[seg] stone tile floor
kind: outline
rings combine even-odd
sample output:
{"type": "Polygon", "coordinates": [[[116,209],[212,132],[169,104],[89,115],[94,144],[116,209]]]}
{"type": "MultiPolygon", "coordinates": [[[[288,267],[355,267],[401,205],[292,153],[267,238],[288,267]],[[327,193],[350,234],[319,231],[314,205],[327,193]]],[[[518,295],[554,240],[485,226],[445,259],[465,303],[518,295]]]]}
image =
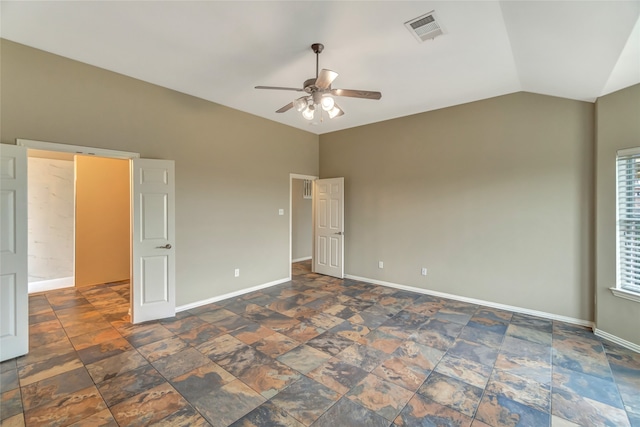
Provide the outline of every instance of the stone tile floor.
{"type": "Polygon", "coordinates": [[[295,264],[292,282],[183,312],[174,318],[132,326],[128,321],[129,284],[120,283],[42,293],[30,297],[30,354],[1,363],[1,398],[0,417],[2,426],[188,425],[193,426],[536,426],[640,426],[640,354],[600,340],[583,327],[350,280],[341,280],[309,273],[309,262],[295,264]]]}

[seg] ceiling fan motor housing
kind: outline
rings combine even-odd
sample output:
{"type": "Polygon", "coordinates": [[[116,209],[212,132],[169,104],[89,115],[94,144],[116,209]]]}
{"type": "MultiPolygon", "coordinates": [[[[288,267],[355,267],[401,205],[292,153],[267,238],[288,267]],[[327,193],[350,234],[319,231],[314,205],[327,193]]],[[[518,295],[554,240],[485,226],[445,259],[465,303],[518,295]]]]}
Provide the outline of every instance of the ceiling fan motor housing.
{"type": "Polygon", "coordinates": [[[313,78],[306,80],[303,84],[304,91],[310,94],[317,90],[317,88],[315,84],[316,82],[316,78],[313,78]]]}

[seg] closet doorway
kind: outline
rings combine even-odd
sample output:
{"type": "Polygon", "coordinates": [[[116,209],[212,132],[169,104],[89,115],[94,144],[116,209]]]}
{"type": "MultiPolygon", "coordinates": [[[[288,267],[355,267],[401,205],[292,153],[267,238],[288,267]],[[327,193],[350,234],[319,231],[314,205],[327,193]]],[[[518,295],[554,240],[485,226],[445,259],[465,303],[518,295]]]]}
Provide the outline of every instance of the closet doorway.
{"type": "Polygon", "coordinates": [[[290,174],[290,261],[293,269],[293,264],[305,262],[309,264],[308,268],[310,272],[311,261],[313,256],[313,205],[312,192],[313,182],[317,177],[308,175],[290,174]]]}
{"type": "Polygon", "coordinates": [[[106,283],[129,282],[131,269],[130,238],[130,169],[128,160],[123,159],[32,149],[28,149],[28,272],[30,293],[75,286],[79,287],[106,283]]]}

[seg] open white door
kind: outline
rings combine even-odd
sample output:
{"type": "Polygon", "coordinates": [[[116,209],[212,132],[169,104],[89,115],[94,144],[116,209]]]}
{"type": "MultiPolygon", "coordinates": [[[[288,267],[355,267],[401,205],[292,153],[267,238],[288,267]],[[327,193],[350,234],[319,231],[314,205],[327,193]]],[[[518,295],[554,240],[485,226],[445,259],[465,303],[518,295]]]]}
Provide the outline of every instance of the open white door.
{"type": "Polygon", "coordinates": [[[174,160],[132,159],[132,209],[133,213],[132,226],[132,323],[137,323],[175,316],[175,199],[174,160]]]}
{"type": "Polygon", "coordinates": [[[28,297],[27,208],[27,155],[25,147],[4,144],[0,144],[0,311],[0,361],[4,361],[27,353],[29,340],[28,317],[28,297]]]}
{"type": "Polygon", "coordinates": [[[344,178],[333,178],[331,179],[319,179],[314,181],[313,201],[314,207],[314,251],[313,272],[340,278],[344,278],[344,178]]]}

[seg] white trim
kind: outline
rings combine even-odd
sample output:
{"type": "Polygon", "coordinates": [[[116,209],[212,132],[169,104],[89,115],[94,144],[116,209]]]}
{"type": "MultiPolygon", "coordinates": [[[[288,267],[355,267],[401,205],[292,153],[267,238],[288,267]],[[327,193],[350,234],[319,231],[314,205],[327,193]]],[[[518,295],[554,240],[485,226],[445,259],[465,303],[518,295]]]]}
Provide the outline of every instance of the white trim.
{"type": "Polygon", "coordinates": [[[308,175],[292,173],[290,173],[290,179],[310,180],[314,180],[318,179],[318,176],[308,175]]]}
{"type": "Polygon", "coordinates": [[[288,282],[292,279],[289,277],[274,281],[252,287],[229,293],[203,300],[179,306],[175,308],[176,313],[184,311],[202,306],[213,303],[230,298],[239,296],[245,294],[288,282]]]}
{"type": "Polygon", "coordinates": [[[632,148],[620,149],[622,150],[617,150],[616,155],[618,157],[630,156],[638,154],[640,154],[640,147],[630,147],[632,148]]]}
{"type": "Polygon", "coordinates": [[[625,299],[640,303],[640,294],[623,289],[613,287],[608,289],[612,292],[614,296],[625,299]]]}
{"type": "Polygon", "coordinates": [[[98,148],[65,144],[23,139],[16,139],[16,145],[26,147],[29,149],[34,149],[48,151],[71,153],[76,154],[91,155],[103,157],[128,159],[135,158],[141,158],[139,153],[98,148]]]}
{"type": "Polygon", "coordinates": [[[304,261],[310,260],[313,258],[310,256],[306,257],[304,257],[292,260],[290,261],[293,263],[304,261]]]}
{"type": "Polygon", "coordinates": [[[29,294],[48,291],[65,288],[73,287],[75,283],[74,276],[54,279],[52,279],[33,282],[28,283],[28,292],[29,294]]]}
{"type": "Polygon", "coordinates": [[[595,328],[594,330],[594,334],[599,337],[605,339],[621,346],[627,348],[636,352],[640,353],[640,345],[634,343],[623,339],[599,329],[595,328]]]}
{"type": "Polygon", "coordinates": [[[483,300],[471,298],[435,291],[399,284],[372,279],[350,275],[345,275],[346,278],[380,285],[418,293],[456,300],[489,307],[535,316],[552,320],[555,320],[587,327],[594,328],[594,322],[540,311],[483,300]]]}

